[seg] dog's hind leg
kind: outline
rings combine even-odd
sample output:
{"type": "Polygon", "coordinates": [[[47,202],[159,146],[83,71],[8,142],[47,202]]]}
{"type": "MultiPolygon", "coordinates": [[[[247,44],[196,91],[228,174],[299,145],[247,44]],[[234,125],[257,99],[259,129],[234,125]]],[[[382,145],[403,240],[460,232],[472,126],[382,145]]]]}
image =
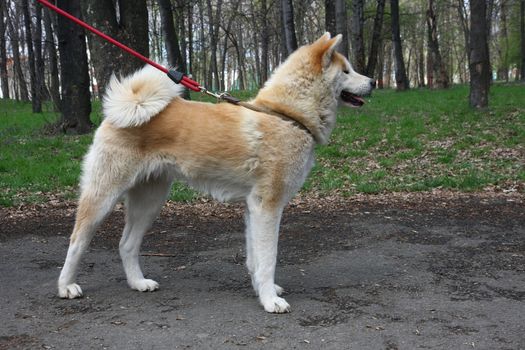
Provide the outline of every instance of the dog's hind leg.
{"type": "Polygon", "coordinates": [[[128,191],[126,201],[126,223],[120,243],[119,248],[121,258],[129,286],[133,289],[140,291],[153,291],[158,289],[159,285],[156,281],[149,279],[145,279],[141,270],[139,259],[140,246],[145,233],[150,227],[152,223],[159,213],[165,201],[172,182],[172,178],[165,175],[151,178],[137,184],[128,191]]]}
{"type": "Polygon", "coordinates": [[[67,256],[58,281],[58,290],[60,298],[76,298],[82,296],[82,290],[75,282],[78,266],[83,254],[87,248],[97,228],[100,224],[113,208],[120,196],[119,192],[102,193],[100,190],[97,195],[88,190],[82,193],[79,201],[74,229],[70,239],[70,244],[68,249],[67,256]]]}
{"type": "Polygon", "coordinates": [[[278,296],[283,289],[274,284],[277,254],[277,250],[280,220],[282,215],[283,206],[279,204],[272,205],[265,203],[265,199],[261,198],[254,194],[250,194],[247,200],[248,212],[247,217],[247,266],[250,272],[252,279],[252,283],[262,305],[267,312],[282,313],[290,311],[290,306],[284,299],[278,296]]]}

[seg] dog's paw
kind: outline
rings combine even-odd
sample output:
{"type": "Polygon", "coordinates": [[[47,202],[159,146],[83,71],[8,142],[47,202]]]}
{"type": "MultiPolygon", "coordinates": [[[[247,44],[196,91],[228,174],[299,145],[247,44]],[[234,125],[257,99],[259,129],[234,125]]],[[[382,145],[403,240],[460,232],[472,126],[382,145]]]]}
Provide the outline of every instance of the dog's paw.
{"type": "Polygon", "coordinates": [[[141,280],[130,281],[128,282],[131,288],[135,290],[137,290],[143,292],[155,291],[159,288],[159,284],[155,281],[150,279],[139,279],[141,280]]]}
{"type": "Polygon", "coordinates": [[[261,301],[262,304],[265,310],[266,311],[270,313],[287,313],[291,311],[290,305],[287,303],[285,299],[276,296],[266,301],[261,301]]]}
{"type": "MultiPolygon", "coordinates": [[[[277,295],[279,296],[283,294],[284,293],[284,289],[278,285],[276,284],[274,284],[274,288],[277,295]]],[[[258,296],[259,296],[259,294],[257,290],[257,289],[254,288],[255,292],[255,295],[258,296]]]]}
{"type": "Polygon", "coordinates": [[[274,287],[277,295],[279,296],[283,294],[284,293],[284,289],[278,285],[276,284],[275,283],[274,287]]]}
{"type": "Polygon", "coordinates": [[[71,299],[82,297],[83,295],[82,291],[79,285],[75,283],[73,283],[65,286],[59,286],[58,290],[59,288],[58,294],[60,298],[64,298],[71,299]]]}

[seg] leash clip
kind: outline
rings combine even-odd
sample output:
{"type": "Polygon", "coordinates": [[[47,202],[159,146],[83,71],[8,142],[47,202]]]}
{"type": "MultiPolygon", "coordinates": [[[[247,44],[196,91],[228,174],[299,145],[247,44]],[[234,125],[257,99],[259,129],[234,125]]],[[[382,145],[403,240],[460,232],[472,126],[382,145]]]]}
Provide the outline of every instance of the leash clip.
{"type": "Polygon", "coordinates": [[[203,87],[201,87],[201,92],[216,98],[217,100],[222,101],[223,101],[234,104],[239,104],[240,100],[232,96],[227,92],[217,93],[212,92],[203,87]]]}

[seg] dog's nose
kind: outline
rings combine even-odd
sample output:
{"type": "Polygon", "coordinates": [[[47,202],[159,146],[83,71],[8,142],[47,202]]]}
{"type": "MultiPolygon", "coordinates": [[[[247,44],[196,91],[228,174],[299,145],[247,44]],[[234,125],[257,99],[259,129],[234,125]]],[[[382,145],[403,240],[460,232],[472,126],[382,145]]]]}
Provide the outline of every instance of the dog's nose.
{"type": "Polygon", "coordinates": [[[372,89],[376,88],[376,82],[373,78],[370,82],[371,88],[372,86],[372,89]]]}

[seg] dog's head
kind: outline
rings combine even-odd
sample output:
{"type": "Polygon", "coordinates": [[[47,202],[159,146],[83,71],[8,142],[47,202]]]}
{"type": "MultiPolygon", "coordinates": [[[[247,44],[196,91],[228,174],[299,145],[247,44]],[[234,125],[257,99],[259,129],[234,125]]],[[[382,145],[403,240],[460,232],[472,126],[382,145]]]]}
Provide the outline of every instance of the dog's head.
{"type": "Polygon", "coordinates": [[[254,103],[264,105],[268,108],[291,117],[307,127],[319,143],[326,143],[335,125],[337,106],[344,105],[355,107],[360,107],[365,103],[362,97],[370,94],[375,85],[374,80],[356,73],[346,58],[335,50],[342,40],[341,34],[332,38],[329,33],[325,34],[312,44],[303,46],[290,55],[284,63],[279,66],[256,97],[254,103]]]}
{"type": "Polygon", "coordinates": [[[336,50],[342,39],[341,33],[331,39],[330,33],[326,33],[311,45],[304,48],[311,53],[311,63],[314,67],[314,72],[317,72],[322,79],[328,79],[332,85],[336,97],[340,105],[344,105],[352,107],[361,107],[365,102],[362,97],[370,95],[373,88],[375,88],[375,80],[355,72],[348,60],[336,50]]]}

